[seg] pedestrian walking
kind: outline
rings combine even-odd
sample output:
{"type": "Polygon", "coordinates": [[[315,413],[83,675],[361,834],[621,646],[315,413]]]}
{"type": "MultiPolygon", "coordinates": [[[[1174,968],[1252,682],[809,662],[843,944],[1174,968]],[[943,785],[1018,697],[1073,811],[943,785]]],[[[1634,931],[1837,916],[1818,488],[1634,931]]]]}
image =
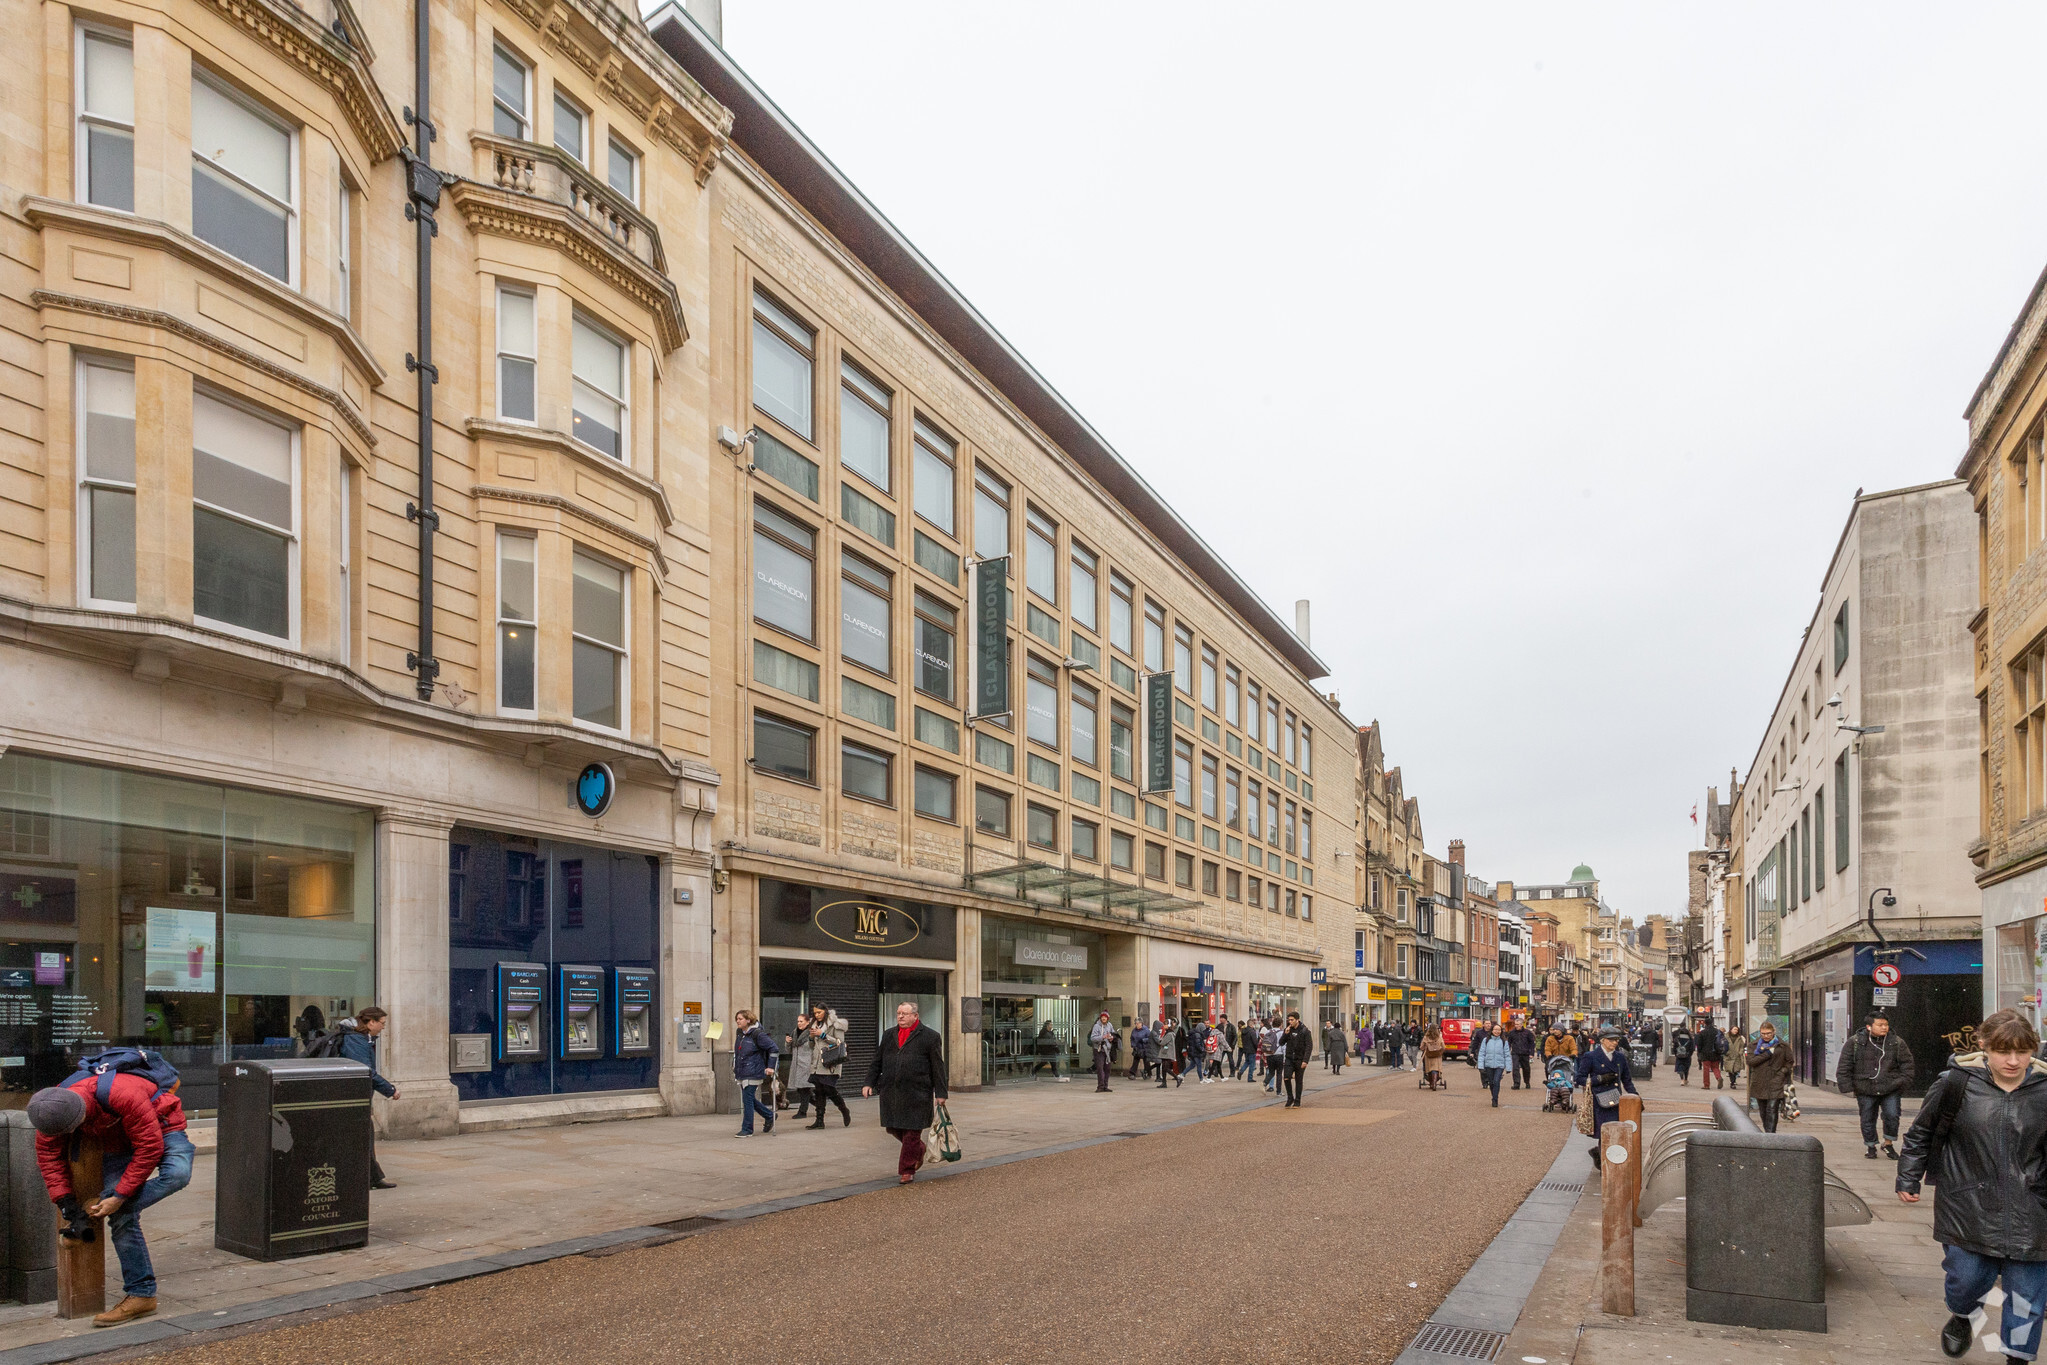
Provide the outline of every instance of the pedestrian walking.
{"type": "Polygon", "coordinates": [[[1255,1078],[1258,1053],[1258,1027],[1254,1019],[1248,1018],[1239,1022],[1235,1077],[1247,1081],[1255,1078]]]}
{"type": "Polygon", "coordinates": [[[1397,1023],[1388,1023],[1384,1033],[1384,1039],[1388,1052],[1388,1065],[1391,1070],[1398,1071],[1403,1068],[1403,1049],[1405,1041],[1405,1030],[1397,1023]]]}
{"type": "Polygon", "coordinates": [[[1890,1019],[1874,1012],[1866,1019],[1865,1028],[1852,1037],[1843,1048],[1836,1079],[1841,1092],[1855,1095],[1868,1160],[1878,1158],[1878,1118],[1882,1119],[1882,1154],[1895,1160],[1899,1155],[1894,1144],[1899,1130],[1902,1093],[1915,1074],[1915,1059],[1904,1039],[1892,1035],[1890,1019]]]}
{"type": "Polygon", "coordinates": [[[842,1126],[850,1127],[850,1111],[838,1089],[846,1057],[845,1040],[849,1024],[823,1003],[814,1003],[808,1015],[799,1020],[793,1046],[792,1077],[800,1065],[807,1078],[811,1099],[816,1108],[815,1122],[807,1126],[813,1129],[826,1127],[827,1105],[836,1105],[842,1117],[842,1126]]]}
{"type": "MultiPolygon", "coordinates": [[[[336,1027],[340,1033],[339,1052],[344,1059],[364,1065],[368,1069],[373,1090],[387,1099],[396,1101],[400,1091],[377,1069],[375,1042],[388,1025],[388,1013],[380,1007],[372,1005],[359,1010],[353,1018],[338,1020],[336,1027]]],[[[395,1189],[395,1182],[388,1180],[376,1157],[374,1132],[372,1128],[370,1159],[371,1189],[395,1189]]]]}
{"type": "Polygon", "coordinates": [[[944,1108],[948,1095],[942,1040],[937,1032],[921,1022],[917,1004],[906,1000],[896,1007],[896,1026],[884,1032],[862,1089],[863,1096],[880,1095],[880,1125],[899,1141],[899,1183],[910,1183],[927,1155],[922,1133],[934,1120],[934,1107],[944,1108]]]}
{"type": "Polygon", "coordinates": [[[1579,1055],[1576,1042],[1564,1029],[1561,1023],[1552,1023],[1548,1035],[1544,1040],[1542,1050],[1545,1061],[1560,1056],[1575,1059],[1579,1055]]]}
{"type": "Polygon", "coordinates": [[[794,1034],[785,1034],[782,1043],[782,1055],[790,1059],[789,1075],[777,1104],[777,1110],[789,1108],[787,1100],[793,1097],[797,1102],[795,1120],[800,1122],[807,1118],[811,1102],[811,1065],[814,1054],[813,1049],[796,1047],[796,1043],[806,1030],[809,1017],[806,1013],[798,1018],[794,1034]]]}
{"type": "Polygon", "coordinates": [[[1117,1042],[1118,1032],[1108,1012],[1102,1011],[1090,1032],[1090,1040],[1097,1083],[1097,1093],[1112,1093],[1108,1084],[1112,1052],[1117,1042]]]}
{"type": "Polygon", "coordinates": [[[1283,1066],[1283,1051],[1282,1032],[1276,1016],[1261,1030],[1265,1067],[1265,1089],[1276,1094],[1281,1093],[1283,1066]]]}
{"type": "MultiPolygon", "coordinates": [[[[27,1103],[27,1117],[37,1132],[34,1152],[47,1192],[66,1222],[59,1236],[73,1239],[89,1228],[88,1218],[105,1217],[122,1272],[124,1298],[92,1319],[94,1327],[110,1327],[155,1313],[157,1306],[157,1281],[139,1219],[142,1212],[188,1185],[195,1151],[187,1135],[185,1114],[176,1092],[136,1069],[73,1077],[66,1085],[37,1091],[27,1103]],[[97,1193],[75,1189],[70,1180],[70,1149],[78,1137],[96,1139],[102,1148],[102,1187],[97,1193]]],[[[150,1058],[135,1050],[140,1066],[150,1058]]]]}
{"type": "Polygon", "coordinates": [[[1422,1054],[1423,1027],[1418,1020],[1409,1020],[1405,1032],[1406,1050],[1411,1060],[1410,1065],[1417,1071],[1423,1070],[1424,1062],[1422,1054]]]}
{"type": "Polygon", "coordinates": [[[1739,1026],[1727,1032],[1728,1054],[1726,1062],[1729,1087],[1739,1088],[1747,1066],[1747,1053],[1752,1040],[1739,1026]]]}
{"type": "Polygon", "coordinates": [[[1131,1059],[1125,1075],[1126,1080],[1135,1080],[1142,1070],[1148,1078],[1147,1051],[1152,1044],[1152,1035],[1147,1021],[1140,1019],[1133,1029],[1131,1036],[1131,1059]]]}
{"type": "Polygon", "coordinates": [[[760,1099],[758,1092],[778,1067],[779,1051],[772,1037],[761,1027],[752,1011],[742,1009],[734,1011],[734,1022],[737,1035],[734,1041],[734,1076],[742,1090],[742,1126],[734,1136],[747,1139],[754,1135],[754,1116],[757,1111],[763,1118],[763,1136],[774,1132],[775,1112],[772,1105],[760,1099]]]}
{"type": "Polygon", "coordinates": [[[1377,1045],[1377,1038],[1371,1019],[1366,1019],[1360,1023],[1356,1034],[1357,1054],[1360,1065],[1368,1065],[1377,1045]]]}
{"type": "Polygon", "coordinates": [[[1595,1168],[1601,1165],[1600,1138],[1604,1125],[1618,1121],[1620,1099],[1623,1092],[1637,1094],[1627,1053],[1619,1047],[1620,1035],[1617,1029],[1608,1027],[1601,1030],[1597,1044],[1578,1058],[1574,1075],[1575,1084],[1587,1090],[1586,1103],[1591,1106],[1593,1117],[1593,1143],[1591,1155],[1595,1168]]]}
{"type": "Polygon", "coordinates": [[[1761,1126],[1765,1132],[1776,1132],[1788,1086],[1792,1079],[1793,1058],[1790,1046],[1776,1036],[1775,1025],[1767,1019],[1758,1026],[1756,1038],[1748,1053],[1748,1098],[1756,1103],[1761,1126]]]}
{"type": "Polygon", "coordinates": [[[1350,1041],[1347,1032],[1340,1023],[1332,1023],[1330,1031],[1329,1054],[1332,1074],[1340,1076],[1349,1056],[1350,1041]]]}
{"type": "Polygon", "coordinates": [[[1203,1084],[1213,1083],[1221,1077],[1223,1041],[1224,1035],[1222,1031],[1212,1026],[1205,1026],[1202,1057],[1203,1065],[1203,1084]]]}
{"type": "Polygon", "coordinates": [[[1532,1062],[1537,1046],[1537,1037],[1523,1018],[1516,1017],[1513,1028],[1505,1034],[1512,1061],[1513,1072],[1512,1085],[1513,1090],[1532,1089],[1532,1062]]]}
{"type": "Polygon", "coordinates": [[[1432,1022],[1420,1038],[1418,1067],[1422,1070],[1425,1082],[1431,1090],[1447,1090],[1447,1084],[1443,1072],[1443,1059],[1446,1050],[1440,1028],[1432,1022]]]}
{"type": "Polygon", "coordinates": [[[1180,1084],[1177,1072],[1177,1060],[1179,1053],[1179,1031],[1170,1018],[1160,1018],[1156,1036],[1158,1059],[1158,1088],[1167,1088],[1168,1071],[1172,1072],[1175,1085],[1180,1084]]]}
{"type": "Polygon", "coordinates": [[[1714,1088],[1714,1082],[1718,1081],[1718,1088],[1725,1088],[1725,1078],[1721,1067],[1727,1052],[1727,1036],[1709,1017],[1702,1022],[1695,1036],[1695,1053],[1700,1066],[1701,1088],[1714,1088]]]}
{"type": "Polygon", "coordinates": [[[2010,1362],[2035,1359],[2047,1306],[2047,1209],[2038,1192],[2047,1185],[2047,1065],[2033,1055],[2040,1042],[2032,1024],[2016,1009],[1993,1012],[1978,1025],[1973,1036],[1980,1050],[1958,1055],[1927,1094],[1904,1141],[1895,1187],[1902,1203],[1918,1203],[1924,1179],[1935,1183],[1934,1239],[1944,1245],[1945,1303],[1951,1316],[1939,1335],[1944,1355],[1958,1358],[1968,1352],[1974,1332],[1972,1317],[1991,1288],[2001,1280],[2004,1291],[1999,1348],[2010,1362]]]}
{"type": "Polygon", "coordinates": [[[1289,1012],[1286,1027],[1281,1039],[1287,1107],[1300,1107],[1305,1069],[1312,1057],[1314,1046],[1313,1034],[1301,1023],[1299,1013],[1289,1012]]]}
{"type": "Polygon", "coordinates": [[[1695,1049],[1695,1035],[1681,1022],[1672,1033],[1670,1048],[1672,1065],[1681,1086],[1688,1085],[1695,1049]]]}
{"type": "Polygon", "coordinates": [[[1492,1107],[1498,1107],[1502,1077],[1509,1068],[1517,1065],[1514,1054],[1501,1025],[1493,1023],[1477,1047],[1476,1056],[1483,1083],[1490,1092],[1492,1107]]]}

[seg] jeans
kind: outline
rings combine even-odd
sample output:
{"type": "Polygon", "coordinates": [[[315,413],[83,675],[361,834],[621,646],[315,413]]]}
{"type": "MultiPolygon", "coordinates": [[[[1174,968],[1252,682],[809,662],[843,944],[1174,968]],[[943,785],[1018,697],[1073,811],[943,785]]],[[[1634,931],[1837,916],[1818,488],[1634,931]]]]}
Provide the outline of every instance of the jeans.
{"type": "Polygon", "coordinates": [[[1239,1051],[1235,1074],[1247,1080],[1255,1073],[1256,1061],[1255,1052],[1247,1047],[1239,1051]]]}
{"type": "Polygon", "coordinates": [[[1096,1075],[1098,1091],[1106,1091],[1110,1088],[1108,1084],[1110,1069],[1109,1051],[1104,1048],[1097,1048],[1094,1055],[1094,1068],[1096,1075]]]}
{"type": "Polygon", "coordinates": [[[2047,1300],[2047,1262],[2028,1262],[1984,1257],[1954,1245],[1944,1248],[1945,1300],[1949,1312],[1965,1316],[1971,1313],[2001,1276],[2005,1290],[1999,1348],[2007,1356],[2023,1360],[2037,1359],[2044,1300],[2047,1300]]]}
{"type": "Polygon", "coordinates": [[[1402,1047],[1397,1044],[1391,1044],[1388,1049],[1388,1064],[1391,1069],[1398,1070],[1402,1068],[1402,1047]]]}
{"type": "MultiPolygon", "coordinates": [[[[194,1154],[193,1145],[183,1130],[164,1131],[164,1155],[153,1177],[108,1220],[108,1230],[122,1269],[124,1293],[131,1297],[155,1298],[157,1287],[153,1267],[138,1216],[158,1201],[185,1188],[190,1183],[194,1154]]],[[[133,1157],[133,1152],[109,1153],[104,1157],[102,1198],[114,1195],[133,1157]]]]}
{"type": "Polygon", "coordinates": [[[1289,1066],[1285,1068],[1285,1091],[1288,1102],[1298,1107],[1301,1100],[1305,1068],[1305,1064],[1298,1066],[1289,1066]]]}
{"type": "Polygon", "coordinates": [[[1497,1067],[1481,1067],[1482,1084],[1490,1091],[1493,1106],[1498,1107],[1501,1080],[1505,1070],[1497,1067]]]}
{"type": "Polygon", "coordinates": [[[771,1130],[775,1117],[773,1109],[758,1097],[758,1091],[763,1081],[757,1080],[742,1082],[742,1125],[739,1131],[749,1136],[754,1132],[753,1124],[754,1114],[757,1110],[764,1117],[764,1131],[771,1130]]]}
{"type": "Polygon", "coordinates": [[[1691,1067],[1691,1056],[1674,1057],[1673,1065],[1681,1085],[1687,1084],[1691,1067]]]}
{"type": "Polygon", "coordinates": [[[1513,1089],[1532,1088],[1531,1069],[1532,1055],[1517,1055],[1513,1059],[1513,1089]]]}
{"type": "Polygon", "coordinates": [[[1756,1102],[1758,1109],[1760,1124],[1764,1132],[1773,1133],[1777,1131],[1779,1117],[1784,1101],[1780,1099],[1764,1099],[1758,1098],[1756,1102]]]}
{"type": "Polygon", "coordinates": [[[1873,1146],[1877,1143],[1878,1117],[1881,1113],[1884,1141],[1895,1141],[1899,1131],[1901,1107],[1901,1093],[1895,1092],[1882,1096],[1870,1096],[1859,1094],[1855,1096],[1859,1112],[1863,1139],[1866,1145],[1873,1146]]]}

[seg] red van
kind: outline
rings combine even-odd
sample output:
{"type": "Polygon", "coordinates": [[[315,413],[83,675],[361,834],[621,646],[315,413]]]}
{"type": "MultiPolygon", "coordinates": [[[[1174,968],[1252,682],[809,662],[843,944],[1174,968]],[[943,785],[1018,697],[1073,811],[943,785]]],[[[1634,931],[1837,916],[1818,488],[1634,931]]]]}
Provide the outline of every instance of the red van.
{"type": "Polygon", "coordinates": [[[1440,1021],[1440,1027],[1447,1056],[1462,1057],[1470,1050],[1474,1033],[1480,1026],[1479,1021],[1466,1018],[1447,1018],[1440,1021]]]}

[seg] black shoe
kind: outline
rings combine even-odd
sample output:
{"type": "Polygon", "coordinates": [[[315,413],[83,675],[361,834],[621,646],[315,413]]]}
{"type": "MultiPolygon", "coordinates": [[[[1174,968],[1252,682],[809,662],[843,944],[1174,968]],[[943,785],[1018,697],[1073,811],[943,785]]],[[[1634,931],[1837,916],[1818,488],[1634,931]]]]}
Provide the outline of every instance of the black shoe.
{"type": "Polygon", "coordinates": [[[772,1135],[775,1130],[775,1121],[772,1117],[766,1120],[762,1129],[762,1135],[772,1135]]]}
{"type": "Polygon", "coordinates": [[[1940,1341],[1942,1352],[1950,1358],[1959,1358],[1966,1353],[1970,1345],[1973,1329],[1970,1317],[1958,1314],[1952,1316],[1941,1330],[1940,1341]]]}
{"type": "Polygon", "coordinates": [[[1883,1154],[1887,1157],[1894,1160],[1899,1159],[1899,1154],[1892,1140],[1886,1139],[1882,1144],[1881,1149],[1883,1154]]]}
{"type": "Polygon", "coordinates": [[[850,1127],[851,1121],[850,1110],[842,1111],[843,1127],[850,1127]]]}
{"type": "Polygon", "coordinates": [[[396,1188],[396,1183],[387,1179],[375,1181],[371,1184],[370,1188],[376,1190],[383,1190],[396,1188]]]}
{"type": "Polygon", "coordinates": [[[1873,1143],[1866,1146],[1865,1155],[1866,1159],[1877,1159],[1878,1155],[1878,1149],[1873,1143]]]}
{"type": "Polygon", "coordinates": [[[825,1116],[820,1112],[815,1122],[805,1125],[806,1130],[817,1130],[825,1128],[825,1116]]]}

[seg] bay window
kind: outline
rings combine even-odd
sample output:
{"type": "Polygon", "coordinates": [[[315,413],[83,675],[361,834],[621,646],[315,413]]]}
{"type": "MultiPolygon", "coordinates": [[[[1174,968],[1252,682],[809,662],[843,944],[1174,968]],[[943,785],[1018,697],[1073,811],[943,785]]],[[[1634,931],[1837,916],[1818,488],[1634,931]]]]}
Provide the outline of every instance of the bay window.
{"type": "Polygon", "coordinates": [[[191,86],[192,182],[192,218],[194,235],[280,281],[294,282],[292,259],[295,242],[297,139],[295,133],[211,76],[195,73],[191,86]]]}
{"type": "Polygon", "coordinates": [[[498,631],[498,711],[532,714],[536,706],[536,640],[537,636],[536,541],[533,535],[499,531],[497,547],[498,631]]]}
{"type": "Polygon", "coordinates": [[[136,597],[136,520],[135,379],[132,367],[124,362],[82,358],[77,367],[79,503],[82,595],[94,604],[132,606],[136,597]]]}
{"type": "Polygon", "coordinates": [[[572,342],[573,394],[572,433],[580,442],[621,461],[626,458],[628,350],[626,344],[578,312],[574,317],[572,342]]]}
{"type": "Polygon", "coordinates": [[[557,90],[553,102],[553,138],[555,146],[580,163],[587,163],[586,142],[587,116],[580,107],[557,90]]]}
{"type": "Polygon", "coordinates": [[[196,617],[237,630],[283,640],[293,636],[297,541],[297,430],[201,390],[195,390],[193,406],[193,608],[196,617]]]}
{"type": "Polygon", "coordinates": [[[501,46],[493,46],[493,130],[498,136],[527,141],[530,126],[528,117],[530,72],[526,64],[501,46]]]}
{"type": "Polygon", "coordinates": [[[572,714],[577,721],[611,730],[625,729],[626,588],[624,571],[579,550],[574,553],[572,568],[572,714]]]}
{"type": "Polygon", "coordinates": [[[498,360],[497,383],[498,415],[509,420],[531,423],[537,420],[536,369],[537,341],[535,295],[530,291],[502,285],[497,290],[497,344],[498,360]]]}
{"type": "Polygon", "coordinates": [[[83,25],[77,29],[77,61],[74,74],[76,95],[76,180],[73,198],[99,206],[132,213],[134,206],[134,68],[132,43],[127,34],[83,25]]]}

